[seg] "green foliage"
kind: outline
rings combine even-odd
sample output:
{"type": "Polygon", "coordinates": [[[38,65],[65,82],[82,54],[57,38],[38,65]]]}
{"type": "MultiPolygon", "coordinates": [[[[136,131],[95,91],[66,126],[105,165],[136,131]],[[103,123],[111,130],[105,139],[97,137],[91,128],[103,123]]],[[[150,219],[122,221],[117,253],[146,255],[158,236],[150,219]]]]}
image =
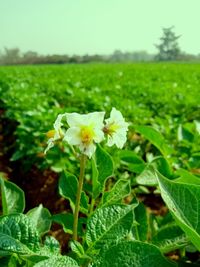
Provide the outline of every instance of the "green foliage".
{"type": "Polygon", "coordinates": [[[58,193],[69,202],[68,210],[61,213],[51,215],[47,209],[40,205],[23,215],[25,204],[24,192],[14,184],[1,178],[1,191],[3,214],[0,218],[0,266],[7,266],[105,266],[109,267],[114,266],[178,266],[179,263],[169,261],[163,254],[177,250],[180,256],[180,266],[187,264],[187,254],[183,255],[193,243],[193,251],[200,250],[199,210],[200,204],[199,180],[200,159],[199,118],[199,94],[200,72],[199,65],[174,64],[102,65],[28,67],[0,69],[0,106],[5,112],[1,119],[15,125],[15,142],[10,149],[5,140],[6,153],[14,152],[10,160],[17,161],[27,170],[35,165],[43,170],[47,168],[61,173],[58,183],[58,193]],[[52,237],[43,237],[49,230],[52,222],[60,224],[68,235],[73,235],[74,212],[78,186],[79,166],[77,159],[68,145],[57,141],[54,148],[44,157],[44,151],[47,139],[45,135],[51,128],[57,114],[74,111],[83,113],[100,110],[110,111],[113,105],[120,110],[130,123],[128,139],[124,149],[118,152],[114,146],[105,150],[104,145],[98,146],[91,161],[87,160],[85,179],[81,195],[80,214],[78,221],[78,241],[70,240],[69,250],[65,252],[66,256],[61,256],[59,243],[52,237]]]}
{"type": "Polygon", "coordinates": [[[49,259],[42,261],[34,265],[36,267],[47,267],[51,266],[58,267],[67,267],[65,266],[73,267],[78,267],[78,265],[72,258],[65,256],[54,256],[49,259]]]}
{"type": "Polygon", "coordinates": [[[16,185],[3,179],[4,178],[0,178],[1,188],[2,202],[3,214],[6,215],[13,213],[19,213],[24,211],[25,205],[25,201],[24,192],[16,185]]]}
{"type": "Polygon", "coordinates": [[[183,230],[190,239],[192,243],[196,246],[199,251],[200,249],[200,192],[200,185],[184,184],[170,181],[160,175],[156,173],[159,183],[162,197],[166,203],[175,219],[177,223],[183,230]]]}
{"type": "Polygon", "coordinates": [[[98,263],[91,266],[95,267],[112,266],[116,267],[118,266],[147,267],[151,266],[152,267],[156,267],[160,266],[167,267],[177,266],[176,264],[169,261],[164,258],[161,253],[157,247],[152,245],[136,241],[130,241],[128,242],[124,242],[117,244],[119,245],[114,246],[107,250],[105,254],[103,256],[100,264],[98,263]]]}
{"type": "Polygon", "coordinates": [[[120,203],[126,196],[130,195],[131,189],[130,185],[130,181],[125,179],[119,179],[114,185],[112,189],[108,192],[105,192],[103,196],[103,204],[105,205],[117,203],[119,202],[120,203]]]}
{"type": "MultiPolygon", "coordinates": [[[[61,214],[56,214],[52,216],[52,221],[53,221],[61,225],[62,225],[63,229],[66,233],[72,234],[73,232],[73,215],[70,213],[59,213],[61,214]]],[[[79,218],[78,229],[78,233],[81,237],[83,231],[82,230],[82,224],[86,223],[85,222],[85,218],[79,218]]]]}
{"type": "Polygon", "coordinates": [[[152,243],[159,247],[162,252],[165,253],[181,248],[186,246],[189,242],[184,233],[177,225],[173,223],[172,225],[168,224],[167,226],[161,227],[154,237],[152,239],[152,243]]]}
{"type": "Polygon", "coordinates": [[[146,139],[150,141],[164,156],[167,156],[169,153],[170,149],[166,144],[166,142],[163,136],[158,131],[153,128],[149,126],[139,126],[135,127],[136,131],[143,135],[146,139]]]}
{"type": "MultiPolygon", "coordinates": [[[[59,191],[60,195],[69,200],[72,208],[74,210],[75,203],[78,186],[78,182],[77,178],[73,175],[65,172],[63,172],[59,180],[59,191]]],[[[88,210],[88,199],[85,193],[86,192],[82,192],[81,197],[81,204],[80,208],[82,212],[87,214],[88,210]]]]}
{"type": "Polygon", "coordinates": [[[33,209],[29,210],[29,211],[27,214],[29,218],[30,218],[32,222],[34,227],[37,229],[39,234],[42,235],[49,231],[51,226],[51,215],[48,209],[44,208],[42,204],[39,205],[39,206],[33,209]]]}
{"type": "Polygon", "coordinates": [[[103,207],[97,210],[89,220],[87,224],[86,239],[88,246],[101,249],[103,246],[107,246],[113,243],[119,242],[123,238],[127,236],[130,231],[131,227],[133,223],[133,212],[134,206],[116,205],[108,205],[110,206],[103,207]]]}
{"type": "Polygon", "coordinates": [[[30,254],[37,251],[39,247],[39,236],[37,231],[33,226],[31,222],[28,218],[27,216],[20,214],[12,214],[14,215],[9,215],[1,217],[0,218],[0,252],[2,256],[6,253],[7,253],[30,254]]]}
{"type": "Polygon", "coordinates": [[[148,216],[147,211],[144,204],[140,203],[134,210],[136,223],[132,229],[133,236],[134,236],[136,240],[143,241],[147,241],[148,239],[149,227],[148,220],[148,216]]]}

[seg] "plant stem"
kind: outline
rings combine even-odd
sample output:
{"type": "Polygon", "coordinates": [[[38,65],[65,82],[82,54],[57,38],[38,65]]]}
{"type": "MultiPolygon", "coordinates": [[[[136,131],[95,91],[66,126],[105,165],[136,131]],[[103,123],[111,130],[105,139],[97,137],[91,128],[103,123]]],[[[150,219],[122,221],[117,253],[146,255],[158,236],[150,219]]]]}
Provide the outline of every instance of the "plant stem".
{"type": "Polygon", "coordinates": [[[77,240],[77,236],[78,220],[80,204],[81,194],[83,185],[85,170],[86,156],[83,154],[82,153],[80,160],[80,173],[78,185],[78,189],[76,199],[74,215],[73,230],[73,240],[77,240]]]}
{"type": "Polygon", "coordinates": [[[91,215],[93,211],[95,203],[95,199],[92,198],[91,202],[90,207],[89,215],[91,215]]]}

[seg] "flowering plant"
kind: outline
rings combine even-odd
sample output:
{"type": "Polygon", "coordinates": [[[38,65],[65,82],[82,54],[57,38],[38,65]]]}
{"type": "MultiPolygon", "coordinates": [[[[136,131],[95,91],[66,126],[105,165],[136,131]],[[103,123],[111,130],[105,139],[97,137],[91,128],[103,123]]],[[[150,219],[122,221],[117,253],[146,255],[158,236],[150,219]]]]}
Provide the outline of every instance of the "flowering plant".
{"type": "Polygon", "coordinates": [[[128,128],[128,123],[124,119],[120,111],[113,108],[109,119],[106,120],[104,125],[104,120],[105,112],[95,112],[87,114],[69,113],[59,114],[54,124],[53,136],[48,140],[48,145],[45,151],[45,153],[54,146],[55,141],[61,139],[66,142],[71,146],[78,147],[81,154],[80,159],[80,173],[77,191],[75,206],[74,210],[73,231],[73,239],[77,240],[78,219],[80,206],[81,196],[84,178],[86,159],[86,157],[91,158],[94,154],[96,150],[96,145],[102,142],[106,137],[108,146],[116,145],[117,147],[122,148],[126,141],[126,135],[128,128]],[[69,127],[65,133],[63,134],[62,126],[63,124],[61,120],[65,118],[69,127]]]}
{"type": "MultiPolygon", "coordinates": [[[[188,176],[187,172],[181,177],[172,181],[159,173],[169,175],[169,166],[164,157],[156,157],[150,164],[146,164],[143,159],[130,150],[121,151],[120,158],[125,165],[130,174],[119,172],[117,179],[114,175],[114,166],[112,158],[100,145],[115,146],[121,149],[126,141],[128,128],[128,124],[118,110],[112,108],[110,117],[104,120],[105,112],[95,112],[87,114],[67,113],[59,114],[54,124],[54,129],[49,131],[46,152],[60,141],[69,144],[79,162],[80,170],[79,178],[65,170],[60,177],[58,185],[60,195],[70,202],[71,211],[52,215],[42,204],[23,215],[25,204],[24,192],[12,183],[0,178],[2,198],[3,216],[0,216],[0,266],[16,266],[43,267],[48,266],[63,267],[67,266],[74,267],[134,266],[139,267],[178,267],[177,263],[166,258],[163,254],[176,250],[183,251],[187,246],[191,250],[200,250],[199,224],[200,204],[199,196],[200,190],[198,179],[190,174],[191,184],[187,184],[188,176]],[[150,214],[143,204],[136,199],[135,192],[145,186],[157,187],[160,191],[163,199],[171,212],[172,216],[168,213],[161,219],[157,220],[150,214]],[[65,232],[71,235],[70,246],[70,256],[62,256],[59,252],[59,243],[52,237],[43,237],[49,231],[52,221],[61,224],[65,232]],[[136,177],[131,177],[131,172],[140,172],[136,177]],[[181,205],[189,202],[193,205],[181,205]],[[155,167],[157,163],[159,172],[155,167]],[[134,188],[137,183],[138,187],[134,188]]],[[[164,144],[163,137],[154,128],[147,126],[139,126],[135,129],[143,135],[159,149],[162,153],[167,155],[169,149],[164,144]]]]}

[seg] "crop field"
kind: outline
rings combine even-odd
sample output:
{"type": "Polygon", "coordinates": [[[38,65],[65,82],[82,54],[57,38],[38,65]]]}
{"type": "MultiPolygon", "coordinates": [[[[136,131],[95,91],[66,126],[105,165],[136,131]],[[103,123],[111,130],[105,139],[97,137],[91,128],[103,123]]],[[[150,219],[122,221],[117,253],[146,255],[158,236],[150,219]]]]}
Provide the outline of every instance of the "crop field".
{"type": "Polygon", "coordinates": [[[34,266],[38,267],[53,266],[128,267],[200,266],[200,85],[200,65],[180,63],[140,63],[136,64],[100,64],[21,66],[0,67],[0,170],[1,192],[0,243],[0,266],[34,266]],[[45,153],[48,144],[50,149],[45,153]]]}

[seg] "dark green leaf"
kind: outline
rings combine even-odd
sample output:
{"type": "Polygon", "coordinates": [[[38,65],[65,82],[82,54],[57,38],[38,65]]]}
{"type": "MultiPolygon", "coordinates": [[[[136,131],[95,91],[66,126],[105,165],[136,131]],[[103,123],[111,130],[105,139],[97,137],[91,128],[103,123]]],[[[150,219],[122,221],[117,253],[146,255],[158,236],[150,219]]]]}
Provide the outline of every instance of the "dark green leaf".
{"type": "MultiPolygon", "coordinates": [[[[59,180],[59,192],[61,196],[69,200],[72,210],[74,210],[76,200],[76,196],[78,188],[78,182],[77,178],[73,175],[69,173],[65,172],[63,172],[59,180]]],[[[88,209],[88,198],[85,193],[86,192],[82,192],[81,195],[81,199],[80,208],[81,212],[86,213],[87,215],[88,209]]]]}
{"type": "Polygon", "coordinates": [[[103,198],[103,204],[105,205],[112,204],[116,204],[122,201],[122,199],[130,194],[131,189],[130,185],[130,181],[125,179],[121,179],[116,182],[111,190],[112,191],[106,192],[104,193],[103,198]]]}
{"type": "Polygon", "coordinates": [[[186,246],[187,244],[188,246],[188,240],[185,235],[184,233],[177,225],[173,224],[172,225],[168,225],[159,229],[155,236],[152,239],[152,243],[159,247],[160,249],[163,253],[167,253],[176,249],[178,249],[186,246]]]}
{"type": "MultiPolygon", "coordinates": [[[[59,213],[61,214],[56,214],[52,216],[52,221],[59,224],[63,226],[63,230],[67,233],[72,234],[73,232],[73,215],[68,213],[59,213]]],[[[85,219],[83,218],[79,218],[78,227],[78,234],[81,235],[82,235],[82,224],[85,223],[85,219]]]]}
{"type": "Polygon", "coordinates": [[[107,178],[113,174],[113,163],[112,159],[108,153],[100,146],[97,146],[96,153],[96,162],[98,173],[98,181],[102,184],[100,185],[104,185],[105,182],[107,178]]]}
{"type": "Polygon", "coordinates": [[[52,267],[50,266],[55,267],[78,267],[78,265],[76,261],[71,258],[67,256],[53,256],[46,260],[40,262],[34,265],[34,267],[52,267]]]}
{"type": "Polygon", "coordinates": [[[6,215],[13,213],[23,213],[25,206],[25,198],[24,193],[18,186],[11,182],[7,181],[6,181],[2,178],[0,178],[1,187],[2,203],[3,210],[3,214],[6,215]]]}
{"type": "Polygon", "coordinates": [[[110,205],[97,209],[88,221],[86,233],[86,241],[89,247],[101,248],[105,245],[109,245],[110,243],[117,242],[126,236],[130,231],[131,227],[133,223],[133,210],[135,207],[135,205],[130,206],[122,205],[110,205]]]}
{"type": "Polygon", "coordinates": [[[141,134],[153,144],[164,156],[168,155],[171,151],[171,149],[166,145],[166,141],[164,137],[156,130],[150,126],[136,126],[135,128],[136,132],[139,132],[141,134]]]}
{"type": "Polygon", "coordinates": [[[178,130],[177,137],[178,135],[178,140],[180,141],[185,140],[189,142],[192,142],[194,138],[194,136],[192,132],[191,132],[185,127],[181,125],[179,125],[178,130]]]}
{"type": "Polygon", "coordinates": [[[144,241],[146,241],[148,236],[148,219],[147,212],[145,207],[141,202],[135,209],[134,211],[135,215],[135,219],[137,223],[134,227],[133,225],[133,234],[137,240],[144,241]]]}
{"type": "Polygon", "coordinates": [[[1,217],[0,220],[0,254],[4,252],[12,253],[29,254],[33,253],[33,251],[36,251],[39,247],[39,236],[37,231],[33,226],[30,220],[26,215],[20,214],[12,214],[14,215],[9,215],[1,217]]]}
{"type": "Polygon", "coordinates": [[[144,243],[137,241],[130,241],[126,242],[123,242],[116,245],[107,250],[103,256],[102,257],[102,262],[92,265],[94,267],[106,267],[104,266],[121,267],[177,267],[176,263],[171,262],[164,257],[156,246],[145,243],[144,243]]]}
{"type": "Polygon", "coordinates": [[[33,209],[29,210],[29,212],[27,214],[28,216],[31,220],[33,224],[33,225],[38,231],[40,235],[44,234],[50,230],[51,224],[51,215],[48,209],[44,208],[42,204],[39,205],[39,206],[33,209]]]}

